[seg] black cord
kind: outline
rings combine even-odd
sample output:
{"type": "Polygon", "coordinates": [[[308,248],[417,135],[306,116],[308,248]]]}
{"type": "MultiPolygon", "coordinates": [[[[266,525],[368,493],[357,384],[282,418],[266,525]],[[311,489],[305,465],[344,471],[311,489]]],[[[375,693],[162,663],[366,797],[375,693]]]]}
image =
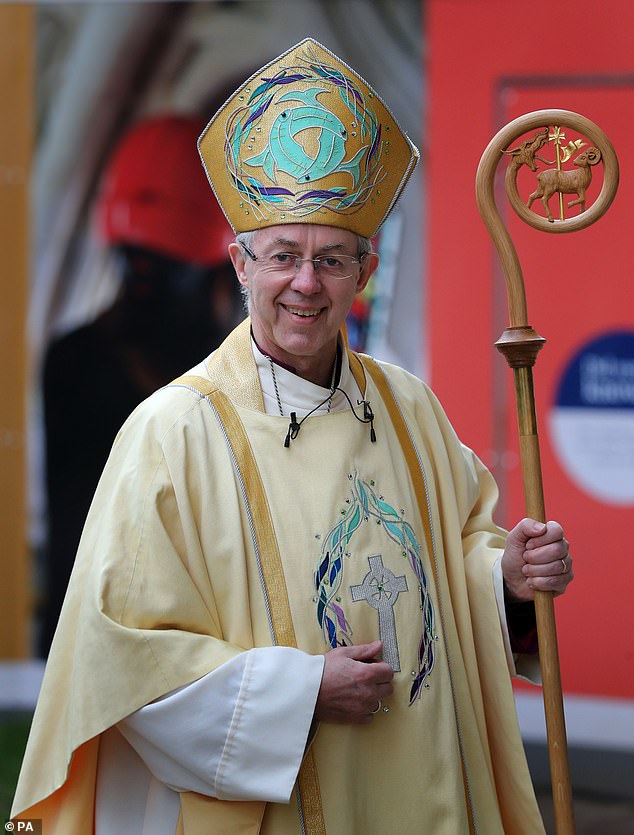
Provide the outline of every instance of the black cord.
{"type": "Polygon", "coordinates": [[[285,448],[290,447],[290,441],[296,438],[304,421],[316,411],[328,402],[329,399],[333,397],[335,391],[340,391],[344,396],[347,401],[353,416],[360,422],[365,424],[370,423],[370,439],[372,443],[376,442],[376,435],[373,423],[374,419],[374,415],[369,402],[365,400],[358,400],[357,405],[363,405],[363,419],[356,414],[355,409],[347,393],[336,385],[332,390],[327,397],[309,412],[298,422],[297,417],[295,412],[291,412],[290,417],[291,418],[288,431],[284,443],[285,448]]]}

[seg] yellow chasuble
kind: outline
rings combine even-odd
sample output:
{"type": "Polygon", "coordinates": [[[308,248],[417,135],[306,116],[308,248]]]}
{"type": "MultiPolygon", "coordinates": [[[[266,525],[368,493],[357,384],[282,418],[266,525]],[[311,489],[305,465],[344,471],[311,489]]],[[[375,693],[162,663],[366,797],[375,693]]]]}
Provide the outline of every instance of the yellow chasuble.
{"type": "Polygon", "coordinates": [[[286,449],[289,418],[265,414],[247,321],[235,330],[211,358],[140,405],[120,431],[93,501],[46,672],[14,806],[23,817],[43,817],[45,833],[82,834],[92,831],[99,734],[138,708],[205,675],[243,650],[280,643],[317,655],[337,645],[384,640],[384,656],[395,670],[394,693],[368,726],[322,724],[308,750],[290,804],[235,802],[182,793],[180,833],[226,833],[380,835],[389,832],[480,835],[543,833],[520,738],[492,579],[492,567],[504,544],[504,534],[491,520],[497,492],[490,474],[457,437],[433,395],[420,381],[401,369],[350,355],[350,364],[373,413],[376,442],[371,441],[369,427],[348,411],[310,416],[286,449]]]}

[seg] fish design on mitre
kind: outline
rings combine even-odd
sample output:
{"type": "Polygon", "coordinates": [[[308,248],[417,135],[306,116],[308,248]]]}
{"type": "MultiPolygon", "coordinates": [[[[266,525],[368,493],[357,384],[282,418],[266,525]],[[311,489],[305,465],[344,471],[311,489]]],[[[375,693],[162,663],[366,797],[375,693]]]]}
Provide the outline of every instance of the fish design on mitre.
{"type": "Polygon", "coordinates": [[[361,177],[360,166],[369,148],[363,146],[349,162],[344,162],[346,152],[347,130],[339,118],[318,101],[317,95],[329,92],[323,88],[313,87],[302,92],[290,91],[279,98],[277,102],[296,101],[302,106],[285,109],[276,117],[270,129],[268,146],[259,154],[244,160],[245,164],[255,167],[260,167],[271,181],[276,182],[276,171],[282,171],[290,175],[299,183],[314,182],[343,171],[349,173],[355,188],[361,177]],[[295,137],[307,130],[318,131],[318,150],[314,158],[305,152],[303,145],[295,137]]]}

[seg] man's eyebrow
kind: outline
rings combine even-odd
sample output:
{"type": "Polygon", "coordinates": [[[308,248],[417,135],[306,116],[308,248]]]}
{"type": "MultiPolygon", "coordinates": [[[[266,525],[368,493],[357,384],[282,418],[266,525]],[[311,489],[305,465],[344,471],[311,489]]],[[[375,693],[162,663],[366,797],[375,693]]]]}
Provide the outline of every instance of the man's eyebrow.
{"type": "Polygon", "coordinates": [[[276,245],[285,246],[291,248],[299,248],[299,242],[281,237],[277,237],[271,241],[271,245],[276,245]]]}
{"type": "Polygon", "coordinates": [[[346,248],[345,244],[341,243],[331,243],[333,244],[328,244],[322,247],[320,251],[326,252],[334,250],[345,250],[346,248]]]}

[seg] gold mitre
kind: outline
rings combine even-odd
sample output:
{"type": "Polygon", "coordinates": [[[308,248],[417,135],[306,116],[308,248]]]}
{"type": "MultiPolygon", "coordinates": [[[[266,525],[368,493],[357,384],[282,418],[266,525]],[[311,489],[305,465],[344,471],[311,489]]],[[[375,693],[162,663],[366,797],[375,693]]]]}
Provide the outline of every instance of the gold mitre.
{"type": "Polygon", "coordinates": [[[419,153],[377,93],[352,69],[319,43],[308,37],[252,75],[215,114],[197,142],[202,162],[216,197],[235,232],[244,232],[279,224],[306,223],[335,226],[372,238],[389,214],[419,159],[419,153]]]}

